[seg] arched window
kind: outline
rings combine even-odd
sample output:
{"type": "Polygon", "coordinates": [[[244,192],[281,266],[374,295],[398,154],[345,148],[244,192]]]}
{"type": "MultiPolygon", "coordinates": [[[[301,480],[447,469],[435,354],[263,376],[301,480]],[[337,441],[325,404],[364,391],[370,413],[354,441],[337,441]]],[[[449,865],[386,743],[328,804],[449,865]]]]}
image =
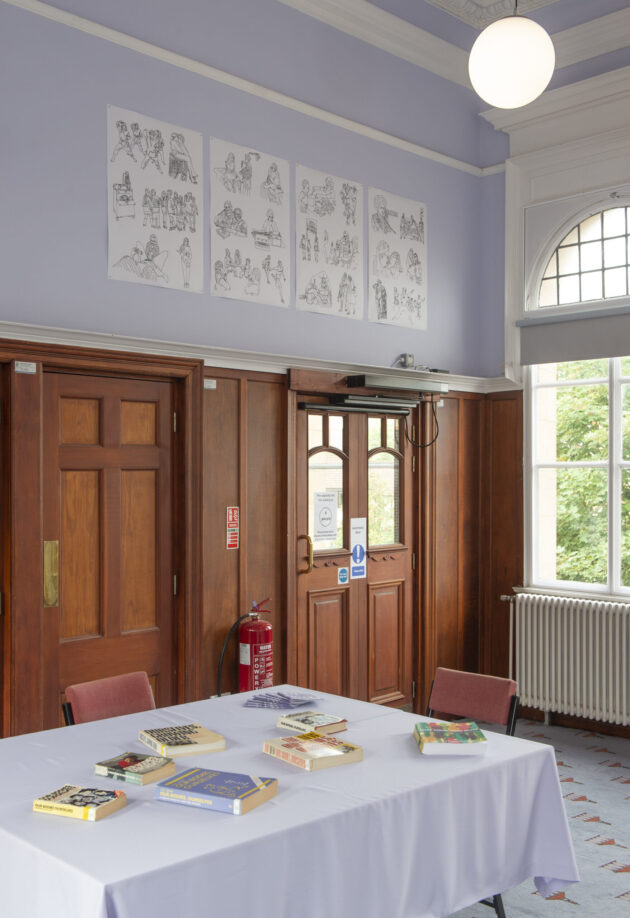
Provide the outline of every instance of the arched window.
{"type": "Polygon", "coordinates": [[[564,236],[550,257],[540,279],[536,308],[548,308],[628,296],[630,289],[630,206],[615,206],[585,217],[564,236]]]}

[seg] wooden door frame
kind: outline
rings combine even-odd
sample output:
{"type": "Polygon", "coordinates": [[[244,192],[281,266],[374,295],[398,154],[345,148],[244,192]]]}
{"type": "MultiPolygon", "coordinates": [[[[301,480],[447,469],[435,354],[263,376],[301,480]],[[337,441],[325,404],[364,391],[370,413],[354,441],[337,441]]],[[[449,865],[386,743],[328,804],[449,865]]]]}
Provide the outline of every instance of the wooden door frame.
{"type": "Polygon", "coordinates": [[[2,590],[4,594],[3,635],[3,678],[2,735],[37,731],[43,728],[42,659],[41,617],[43,612],[42,588],[42,395],[44,371],[56,371],[92,375],[159,379],[173,383],[174,409],[177,413],[177,434],[173,443],[173,523],[173,566],[178,578],[178,589],[174,601],[177,670],[176,697],[179,703],[197,698],[200,668],[198,630],[202,596],[201,513],[202,479],[201,452],[201,407],[204,367],[201,361],[169,357],[0,339],[0,359],[6,384],[2,397],[5,408],[6,463],[3,472],[3,493],[6,499],[3,516],[4,558],[2,590]],[[34,364],[34,371],[15,372],[18,361],[34,364]]]}

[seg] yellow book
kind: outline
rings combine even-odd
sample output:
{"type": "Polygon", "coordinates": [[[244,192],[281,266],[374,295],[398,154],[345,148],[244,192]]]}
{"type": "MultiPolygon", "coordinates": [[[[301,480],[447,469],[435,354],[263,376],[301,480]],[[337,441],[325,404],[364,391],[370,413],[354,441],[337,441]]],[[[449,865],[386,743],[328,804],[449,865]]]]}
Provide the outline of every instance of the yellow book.
{"type": "Polygon", "coordinates": [[[33,811],[91,821],[96,821],[125,806],[127,801],[124,791],[118,790],[107,790],[69,785],[65,785],[61,788],[35,799],[33,803],[33,811]]]}
{"type": "Polygon", "coordinates": [[[226,748],[225,738],[220,734],[206,728],[197,723],[191,723],[146,729],[139,732],[139,740],[161,756],[174,757],[222,750],[226,748]]]}

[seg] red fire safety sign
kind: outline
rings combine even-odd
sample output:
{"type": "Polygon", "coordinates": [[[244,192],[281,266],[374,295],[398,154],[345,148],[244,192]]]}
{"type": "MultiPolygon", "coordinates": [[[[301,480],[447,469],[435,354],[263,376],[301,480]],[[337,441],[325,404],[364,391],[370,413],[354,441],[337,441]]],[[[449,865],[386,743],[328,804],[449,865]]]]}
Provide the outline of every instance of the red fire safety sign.
{"type": "Polygon", "coordinates": [[[227,507],[226,530],[226,549],[238,549],[240,544],[240,522],[239,507],[227,507]]]}

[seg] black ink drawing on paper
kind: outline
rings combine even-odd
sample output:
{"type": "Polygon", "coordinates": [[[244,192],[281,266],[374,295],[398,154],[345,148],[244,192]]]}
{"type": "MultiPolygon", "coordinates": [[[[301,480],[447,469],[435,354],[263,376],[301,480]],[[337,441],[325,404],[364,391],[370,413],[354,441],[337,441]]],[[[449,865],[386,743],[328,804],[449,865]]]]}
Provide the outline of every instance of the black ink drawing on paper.
{"type": "Polygon", "coordinates": [[[190,180],[193,184],[197,184],[198,179],[191,155],[186,145],[184,135],[179,132],[172,132],[170,136],[169,167],[169,176],[174,179],[178,178],[182,181],[190,180]]]}
{"type": "Polygon", "coordinates": [[[113,183],[113,210],[117,220],[126,217],[135,218],[135,203],[130,179],[129,172],[125,171],[122,176],[122,183],[113,183]]]}
{"type": "Polygon", "coordinates": [[[184,286],[186,288],[188,288],[190,283],[190,275],[192,260],[192,251],[188,237],[185,237],[182,243],[178,249],[180,256],[184,286]]]}
{"type": "Polygon", "coordinates": [[[387,290],[379,278],[373,286],[377,311],[377,319],[381,320],[387,318],[387,290]]]}
{"type": "Polygon", "coordinates": [[[283,292],[283,284],[286,283],[286,279],[283,262],[279,259],[275,267],[271,267],[269,272],[274,282],[282,304],[285,303],[283,292]]]}
{"type": "Polygon", "coordinates": [[[318,263],[320,247],[319,242],[318,227],[316,221],[311,218],[307,218],[305,225],[305,230],[301,237],[299,245],[301,253],[302,261],[314,261],[318,263]]]}
{"type": "Polygon", "coordinates": [[[412,214],[407,220],[403,212],[400,220],[400,239],[410,238],[423,244],[425,235],[424,230],[424,223],[423,212],[421,209],[417,222],[412,214]]]}
{"type": "Polygon", "coordinates": [[[144,150],[145,154],[141,165],[144,170],[149,163],[154,165],[159,173],[162,174],[162,165],[165,165],[164,146],[164,141],[160,129],[149,129],[144,131],[144,150]]]}
{"type": "Polygon", "coordinates": [[[337,298],[338,310],[341,315],[350,316],[356,313],[357,290],[352,277],[348,272],[344,272],[340,281],[337,298]]]}
{"type": "Polygon", "coordinates": [[[132,247],[131,254],[122,256],[113,266],[119,268],[135,275],[143,280],[154,282],[161,281],[168,284],[168,277],[164,270],[165,264],[168,257],[168,252],[160,249],[156,234],[151,234],[145,246],[140,242],[136,242],[132,247]]]}
{"type": "Polygon", "coordinates": [[[132,140],[127,123],[123,120],[116,120],[116,127],[118,131],[118,141],[112,153],[111,162],[115,161],[120,152],[124,151],[135,163],[136,161],[132,147],[132,140]]]}
{"type": "Polygon", "coordinates": [[[203,289],[203,176],[198,176],[195,166],[201,163],[203,140],[200,134],[130,111],[109,105],[107,109],[108,184],[112,198],[108,213],[108,263],[109,277],[193,292],[203,289]]]}
{"type": "Polygon", "coordinates": [[[329,278],[326,272],[322,270],[311,277],[306,286],[304,293],[300,295],[300,299],[304,299],[309,306],[316,306],[328,309],[332,309],[332,293],[329,278]]]}
{"type": "Polygon", "coordinates": [[[273,161],[269,167],[265,181],[261,183],[260,190],[261,196],[270,202],[281,206],[283,199],[283,191],[281,183],[280,174],[276,163],[273,161]]]}
{"type": "Polygon", "coordinates": [[[305,178],[302,180],[300,192],[298,198],[298,205],[301,212],[305,214],[311,213],[321,217],[329,216],[334,213],[335,209],[334,182],[331,176],[327,176],[322,185],[311,185],[310,181],[305,178]]]}
{"type": "Polygon", "coordinates": [[[243,217],[241,208],[238,207],[234,208],[230,200],[226,200],[222,210],[217,215],[214,220],[217,233],[224,239],[232,235],[243,237],[247,237],[247,226],[243,217]]]}
{"type": "Polygon", "coordinates": [[[195,197],[191,192],[181,194],[171,189],[164,189],[159,195],[154,188],[146,187],[143,196],[143,226],[149,224],[152,228],[165,230],[195,233],[198,209],[195,197]]]}
{"type": "Polygon", "coordinates": [[[273,209],[269,208],[266,213],[265,219],[260,229],[253,229],[251,232],[256,248],[268,249],[272,246],[279,247],[283,245],[282,237],[276,221],[273,209]]]}
{"type": "Polygon", "coordinates": [[[232,290],[229,280],[231,274],[234,281],[239,281],[243,293],[249,296],[258,296],[260,292],[261,269],[252,264],[251,257],[246,257],[243,262],[240,249],[236,248],[233,253],[229,248],[225,248],[224,260],[215,262],[215,288],[232,290]]]}
{"type": "Polygon", "coordinates": [[[404,317],[416,324],[422,319],[422,310],[426,297],[412,290],[409,290],[405,287],[399,288],[394,286],[394,300],[392,314],[392,318],[397,318],[404,317]]]}
{"type": "Polygon", "coordinates": [[[394,277],[403,271],[399,252],[396,250],[390,250],[390,244],[385,240],[380,240],[376,247],[373,262],[373,271],[376,276],[389,278],[394,277]]]}
{"type": "Polygon", "coordinates": [[[407,255],[406,264],[407,275],[411,283],[421,286],[423,277],[422,266],[417,252],[412,248],[410,248],[407,255]]]}
{"type": "Polygon", "coordinates": [[[358,187],[345,181],[341,187],[340,195],[343,207],[343,212],[346,225],[355,225],[356,221],[356,214],[358,194],[358,187]]]}
{"type": "Polygon", "coordinates": [[[396,233],[395,229],[391,226],[390,217],[397,217],[398,213],[388,209],[386,199],[384,195],[376,195],[374,199],[374,211],[371,216],[371,224],[373,229],[385,233],[396,233]]]}
{"type": "Polygon", "coordinates": [[[214,264],[215,285],[215,289],[231,290],[228,280],[227,275],[223,261],[217,259],[214,264]]]}
{"type": "Polygon", "coordinates": [[[358,257],[359,245],[357,236],[350,237],[348,232],[344,230],[341,236],[336,240],[329,239],[327,230],[325,231],[323,248],[324,252],[324,258],[327,264],[337,266],[341,266],[345,268],[356,267],[358,257]]]}
{"type": "Polygon", "coordinates": [[[241,161],[239,171],[236,170],[236,158],[233,151],[228,151],[223,167],[215,167],[213,171],[217,175],[225,189],[232,194],[244,194],[249,195],[251,191],[253,170],[252,161],[260,159],[260,154],[254,151],[247,151],[244,155],[241,161]]]}

